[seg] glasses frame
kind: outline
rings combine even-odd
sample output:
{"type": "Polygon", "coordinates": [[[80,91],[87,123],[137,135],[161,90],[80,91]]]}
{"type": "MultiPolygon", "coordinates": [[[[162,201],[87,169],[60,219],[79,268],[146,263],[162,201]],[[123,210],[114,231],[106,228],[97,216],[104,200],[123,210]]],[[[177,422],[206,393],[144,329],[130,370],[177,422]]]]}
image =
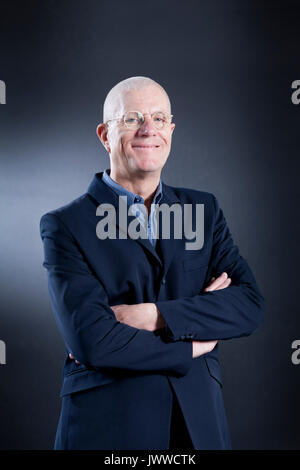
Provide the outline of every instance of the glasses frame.
{"type": "MultiPolygon", "coordinates": [[[[128,126],[125,121],[125,116],[129,113],[135,112],[142,116],[143,116],[143,121],[141,125],[140,123],[140,126],[136,128],[136,130],[140,128],[141,126],[145,121],[145,117],[146,115],[150,115],[152,120],[152,116],[162,111],[157,111],[151,114],[152,113],[144,113],[144,114],[139,111],[134,110],[130,110],[132,111],[129,111],[122,116],[108,120],[104,123],[106,124],[112,121],[118,121],[123,120],[124,125],[129,129],[134,130],[134,129],[128,126]]],[[[172,119],[174,115],[170,115],[163,112],[162,113],[171,121],[167,123],[170,124],[172,123],[172,119]]],[[[164,127],[162,129],[158,129],[154,123],[154,127],[159,130],[162,130],[164,127]]]]}

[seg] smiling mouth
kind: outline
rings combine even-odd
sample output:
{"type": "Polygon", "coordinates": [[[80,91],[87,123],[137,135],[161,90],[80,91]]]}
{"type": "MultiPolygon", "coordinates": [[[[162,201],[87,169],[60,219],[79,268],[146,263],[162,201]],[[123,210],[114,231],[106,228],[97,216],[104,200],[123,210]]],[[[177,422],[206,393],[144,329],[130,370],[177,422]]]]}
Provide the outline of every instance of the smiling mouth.
{"type": "Polygon", "coordinates": [[[146,149],[157,148],[160,146],[158,145],[136,145],[131,147],[135,148],[146,149]]]}

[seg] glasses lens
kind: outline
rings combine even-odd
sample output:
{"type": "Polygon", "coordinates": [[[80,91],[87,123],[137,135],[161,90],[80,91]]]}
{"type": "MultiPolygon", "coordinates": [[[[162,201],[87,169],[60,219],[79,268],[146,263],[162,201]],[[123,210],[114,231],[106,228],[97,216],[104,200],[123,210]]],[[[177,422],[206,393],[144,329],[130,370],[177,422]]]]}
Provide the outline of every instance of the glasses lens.
{"type": "Polygon", "coordinates": [[[124,119],[125,125],[129,128],[133,129],[137,129],[140,126],[143,121],[143,117],[140,113],[134,112],[129,112],[125,114],[124,119]]]}
{"type": "MultiPolygon", "coordinates": [[[[143,124],[144,120],[143,114],[139,112],[135,112],[134,111],[130,112],[127,112],[124,116],[124,122],[127,128],[133,129],[137,129],[143,124]]],[[[153,114],[152,115],[152,121],[154,126],[158,129],[162,129],[168,123],[169,119],[168,115],[167,117],[163,112],[157,112],[153,114]]]]}
{"type": "Polygon", "coordinates": [[[157,112],[152,115],[152,119],[154,124],[157,129],[161,129],[165,126],[168,121],[168,117],[163,113],[161,112],[157,112]]]}

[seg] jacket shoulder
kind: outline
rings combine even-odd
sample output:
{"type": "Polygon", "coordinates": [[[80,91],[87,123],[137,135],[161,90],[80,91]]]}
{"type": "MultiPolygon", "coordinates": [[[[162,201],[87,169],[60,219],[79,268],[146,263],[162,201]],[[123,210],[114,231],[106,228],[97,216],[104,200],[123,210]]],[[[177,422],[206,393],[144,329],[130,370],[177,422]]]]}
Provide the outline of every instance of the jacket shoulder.
{"type": "Polygon", "coordinates": [[[46,221],[50,220],[54,223],[58,223],[60,222],[65,223],[69,220],[76,216],[80,213],[84,212],[88,204],[90,204],[90,199],[88,193],[85,193],[66,204],[55,209],[49,211],[42,215],[40,219],[40,226],[44,224],[46,221]]]}
{"type": "Polygon", "coordinates": [[[172,191],[181,201],[189,201],[190,203],[195,202],[200,202],[209,204],[214,205],[215,203],[216,198],[214,194],[210,192],[198,190],[190,188],[182,187],[175,187],[167,185],[168,189],[172,191]]]}

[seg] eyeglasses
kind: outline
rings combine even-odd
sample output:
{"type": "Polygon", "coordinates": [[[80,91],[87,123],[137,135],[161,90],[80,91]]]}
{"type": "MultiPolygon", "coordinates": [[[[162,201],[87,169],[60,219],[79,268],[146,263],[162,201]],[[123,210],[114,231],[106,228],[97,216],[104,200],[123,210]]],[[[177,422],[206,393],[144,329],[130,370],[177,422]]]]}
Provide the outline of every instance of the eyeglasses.
{"type": "MultiPolygon", "coordinates": [[[[138,111],[130,111],[123,115],[123,116],[106,121],[106,123],[113,121],[118,121],[123,120],[123,124],[129,129],[134,130],[139,128],[144,123],[145,119],[145,115],[150,113],[143,114],[138,111]]],[[[168,115],[162,112],[156,112],[150,115],[154,126],[160,130],[164,128],[171,123],[173,115],[168,115]]]]}

